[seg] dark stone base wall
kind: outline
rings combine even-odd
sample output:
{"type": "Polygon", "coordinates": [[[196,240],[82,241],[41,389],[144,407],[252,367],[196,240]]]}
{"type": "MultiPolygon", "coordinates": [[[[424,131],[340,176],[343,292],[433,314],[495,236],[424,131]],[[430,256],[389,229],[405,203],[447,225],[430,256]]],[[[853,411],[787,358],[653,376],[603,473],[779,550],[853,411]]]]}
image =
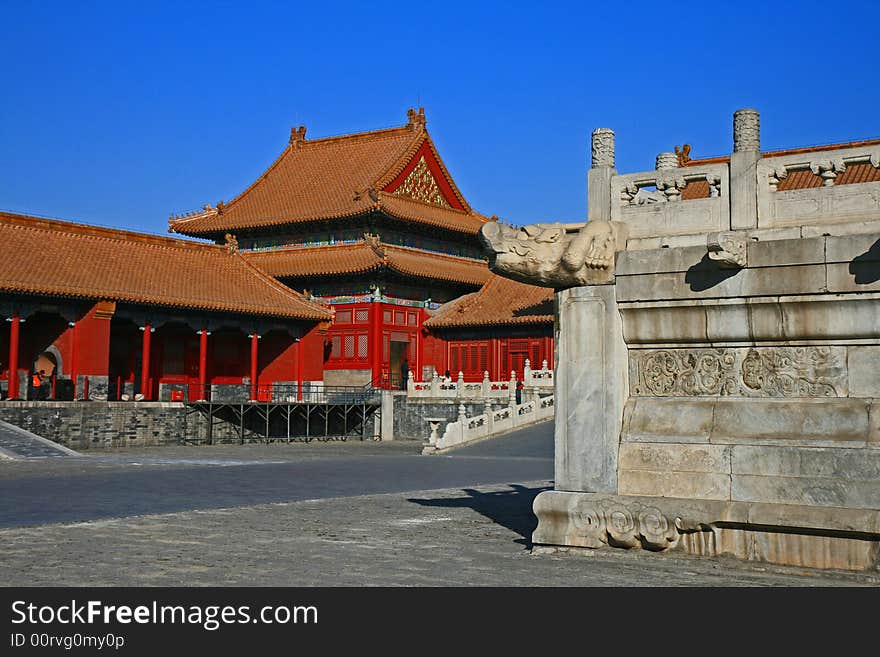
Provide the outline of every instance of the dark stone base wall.
{"type": "MultiPolygon", "coordinates": [[[[452,399],[447,401],[408,399],[405,394],[394,394],[394,419],[393,430],[395,440],[414,440],[427,441],[431,431],[430,425],[425,418],[445,418],[446,422],[442,423],[439,428],[440,435],[444,431],[446,423],[457,420],[460,401],[452,399]]],[[[489,409],[493,410],[508,406],[506,400],[501,400],[497,402],[464,402],[467,417],[484,414],[489,409]]]]}
{"type": "MultiPolygon", "coordinates": [[[[189,410],[180,402],[25,402],[3,401],[0,405],[0,419],[76,450],[111,447],[201,444],[209,442],[207,417],[196,411],[189,410]]],[[[310,425],[305,424],[301,411],[292,411],[289,426],[291,441],[311,439],[344,438],[351,440],[374,439],[376,432],[375,407],[368,407],[365,427],[360,407],[353,407],[344,419],[338,409],[331,413],[325,425],[323,415],[313,412],[310,425]]],[[[243,438],[239,435],[240,424],[232,413],[217,413],[210,437],[210,443],[241,443],[243,438]]],[[[244,441],[265,441],[265,418],[253,409],[245,415],[244,441]]],[[[277,410],[270,417],[269,430],[270,440],[286,440],[288,428],[287,418],[277,410]]]]}

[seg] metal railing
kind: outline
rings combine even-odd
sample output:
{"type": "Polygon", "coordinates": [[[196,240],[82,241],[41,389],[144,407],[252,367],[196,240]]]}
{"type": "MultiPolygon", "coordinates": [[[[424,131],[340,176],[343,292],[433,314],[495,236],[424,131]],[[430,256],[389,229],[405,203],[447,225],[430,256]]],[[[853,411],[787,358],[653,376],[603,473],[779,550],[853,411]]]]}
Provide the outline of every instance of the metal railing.
{"type": "Polygon", "coordinates": [[[380,391],[370,386],[336,386],[285,384],[274,383],[264,384],[215,384],[182,383],[180,384],[164,384],[162,396],[164,401],[176,401],[188,403],[210,402],[215,403],[277,403],[336,404],[349,404],[378,403],[380,391]]]}

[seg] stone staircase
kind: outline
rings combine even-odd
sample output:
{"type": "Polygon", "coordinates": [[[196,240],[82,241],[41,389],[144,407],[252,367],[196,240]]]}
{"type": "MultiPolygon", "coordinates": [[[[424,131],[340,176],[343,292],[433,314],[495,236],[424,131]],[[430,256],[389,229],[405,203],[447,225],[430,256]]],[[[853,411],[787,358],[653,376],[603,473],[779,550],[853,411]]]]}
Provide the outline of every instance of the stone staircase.
{"type": "Polygon", "coordinates": [[[77,452],[61,445],[6,422],[0,421],[0,459],[11,459],[15,460],[35,458],[56,458],[74,456],[80,456],[77,452]]]}

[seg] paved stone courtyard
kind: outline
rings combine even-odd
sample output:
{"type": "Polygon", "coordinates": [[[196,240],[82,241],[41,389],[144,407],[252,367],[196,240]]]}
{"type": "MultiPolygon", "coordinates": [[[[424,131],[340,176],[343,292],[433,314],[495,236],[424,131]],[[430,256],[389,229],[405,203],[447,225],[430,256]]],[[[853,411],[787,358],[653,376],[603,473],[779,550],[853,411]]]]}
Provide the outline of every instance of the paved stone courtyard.
{"type": "Polygon", "coordinates": [[[145,449],[94,453],[84,458],[0,462],[0,493],[5,502],[0,510],[0,576],[5,586],[43,585],[229,586],[878,586],[879,574],[816,571],[735,561],[617,551],[533,555],[528,542],[535,523],[530,504],[539,491],[552,486],[552,425],[544,425],[442,457],[418,455],[418,443],[326,443],[145,449]]]}

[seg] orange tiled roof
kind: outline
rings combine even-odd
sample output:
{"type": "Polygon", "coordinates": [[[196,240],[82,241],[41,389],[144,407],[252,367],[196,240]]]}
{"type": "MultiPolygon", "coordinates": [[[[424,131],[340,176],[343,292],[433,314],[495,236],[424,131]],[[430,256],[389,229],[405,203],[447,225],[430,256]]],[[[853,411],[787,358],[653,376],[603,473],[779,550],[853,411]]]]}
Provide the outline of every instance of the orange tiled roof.
{"type": "Polygon", "coordinates": [[[375,242],[365,241],[354,244],[289,248],[244,252],[244,256],[257,267],[274,277],[287,278],[362,273],[386,267],[408,276],[476,285],[482,285],[488,278],[490,273],[486,262],[375,242]]]}
{"type": "Polygon", "coordinates": [[[330,310],[305,299],[256,267],[238,253],[228,251],[226,247],[196,243],[184,240],[0,212],[0,292],[111,300],[141,304],[318,321],[330,319],[330,310]]]}
{"type": "MultiPolygon", "coordinates": [[[[868,162],[853,164],[848,164],[844,170],[835,177],[834,186],[867,182],[880,182],[880,170],[868,162]]],[[[819,175],[815,174],[809,169],[789,170],[787,177],[780,180],[777,186],[777,191],[783,191],[821,187],[825,181],[819,175]]]]}
{"type": "Polygon", "coordinates": [[[461,297],[442,306],[424,325],[431,328],[472,327],[498,325],[542,324],[553,323],[554,304],[554,289],[532,286],[495,275],[490,273],[490,278],[479,291],[461,297]]]}
{"type": "Polygon", "coordinates": [[[423,120],[414,120],[402,127],[306,141],[304,131],[298,132],[276,161],[251,185],[236,198],[219,208],[209,208],[192,216],[169,220],[169,231],[192,235],[204,235],[354,216],[380,210],[398,218],[469,234],[476,234],[487,218],[472,210],[450,176],[425,128],[423,120]],[[403,171],[426,142],[463,211],[431,205],[388,194],[381,191],[403,171]]]}

